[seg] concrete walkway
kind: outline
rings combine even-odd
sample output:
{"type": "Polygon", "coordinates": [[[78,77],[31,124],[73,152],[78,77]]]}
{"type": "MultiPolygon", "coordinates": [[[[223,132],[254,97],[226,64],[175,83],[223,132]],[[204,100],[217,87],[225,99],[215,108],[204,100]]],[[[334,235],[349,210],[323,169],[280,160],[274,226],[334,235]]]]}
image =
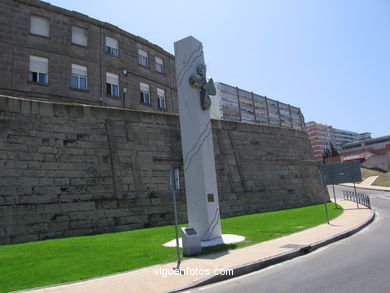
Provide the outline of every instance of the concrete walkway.
{"type": "Polygon", "coordinates": [[[360,183],[362,185],[371,186],[379,176],[371,176],[367,178],[360,183]]]}
{"type": "Polygon", "coordinates": [[[76,293],[123,292],[170,292],[200,284],[206,284],[226,278],[222,275],[208,275],[208,273],[221,272],[229,273],[228,269],[232,269],[235,276],[239,275],[285,260],[304,254],[312,250],[352,234],[372,221],[374,217],[374,212],[366,208],[356,209],[356,203],[348,201],[337,202],[344,208],[344,213],[329,224],[325,224],[283,237],[234,250],[188,259],[182,263],[181,268],[185,275],[172,275],[176,263],[169,263],[102,277],[83,281],[29,290],[29,292],[62,292],[76,293]]]}
{"type": "MultiPolygon", "coordinates": [[[[373,185],[363,184],[364,180],[363,182],[359,184],[355,184],[356,188],[366,189],[371,190],[388,191],[390,191],[390,187],[385,187],[373,185]]],[[[343,184],[339,184],[342,186],[352,187],[354,186],[353,183],[347,183],[343,184]]],[[[375,177],[374,175],[373,177],[375,177]]]]}

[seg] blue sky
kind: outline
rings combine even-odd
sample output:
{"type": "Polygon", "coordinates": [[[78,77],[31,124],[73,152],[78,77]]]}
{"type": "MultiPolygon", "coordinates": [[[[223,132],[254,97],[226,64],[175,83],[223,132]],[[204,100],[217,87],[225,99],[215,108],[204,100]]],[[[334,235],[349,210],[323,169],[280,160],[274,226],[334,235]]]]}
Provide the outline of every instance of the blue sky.
{"type": "Polygon", "coordinates": [[[208,67],[208,75],[219,81],[261,94],[301,108],[306,120],[328,124],[334,127],[359,132],[371,132],[376,137],[390,134],[390,0],[267,0],[217,1],[149,0],[137,1],[115,0],[110,1],[48,0],[51,4],[86,14],[94,18],[111,23],[129,32],[142,37],[172,53],[174,42],[191,34],[203,43],[208,67]]]}

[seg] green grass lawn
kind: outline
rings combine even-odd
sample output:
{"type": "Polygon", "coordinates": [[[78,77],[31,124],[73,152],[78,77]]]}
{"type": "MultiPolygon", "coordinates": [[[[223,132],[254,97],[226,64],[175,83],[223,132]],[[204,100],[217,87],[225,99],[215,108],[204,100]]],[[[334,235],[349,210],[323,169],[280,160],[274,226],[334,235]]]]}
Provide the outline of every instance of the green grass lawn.
{"type": "Polygon", "coordinates": [[[379,176],[372,185],[377,186],[390,187],[390,172],[382,172],[374,170],[363,168],[361,168],[362,176],[363,180],[369,177],[374,176],[379,176]]]}
{"type": "MultiPolygon", "coordinates": [[[[176,249],[163,247],[162,244],[173,239],[175,234],[173,226],[161,227],[98,235],[49,240],[18,244],[0,246],[0,292],[4,292],[84,279],[171,261],[176,260],[176,249]]],[[[229,249],[240,247],[290,234],[326,222],[324,209],[324,205],[315,205],[307,207],[235,217],[222,219],[222,231],[226,234],[236,234],[245,236],[248,243],[241,243],[233,245],[224,245],[206,249],[204,253],[229,249]]],[[[334,218],[342,213],[342,208],[336,209],[333,203],[328,203],[330,217],[334,218]]]]}

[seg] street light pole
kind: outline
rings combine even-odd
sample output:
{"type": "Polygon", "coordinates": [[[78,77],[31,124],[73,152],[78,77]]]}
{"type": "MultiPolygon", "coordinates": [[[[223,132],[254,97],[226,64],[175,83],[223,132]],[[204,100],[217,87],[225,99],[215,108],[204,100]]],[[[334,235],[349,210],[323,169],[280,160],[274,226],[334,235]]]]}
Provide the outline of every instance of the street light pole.
{"type": "Polygon", "coordinates": [[[324,185],[323,175],[324,174],[320,173],[320,180],[323,194],[324,198],[325,213],[326,213],[327,222],[329,225],[329,215],[327,206],[326,202],[326,198],[325,194],[324,185]]]}
{"type": "Polygon", "coordinates": [[[357,208],[361,208],[359,206],[357,193],[355,183],[354,181],[353,183],[355,195],[357,206],[357,208]]]}
{"type": "Polygon", "coordinates": [[[178,218],[177,214],[176,195],[176,190],[178,190],[180,186],[179,185],[179,171],[178,169],[174,169],[170,171],[170,182],[173,198],[173,208],[174,212],[175,230],[176,237],[177,257],[177,265],[176,270],[180,271],[181,256],[180,255],[179,237],[178,228],[178,218]]]}
{"type": "Polygon", "coordinates": [[[335,207],[338,208],[336,200],[336,197],[334,184],[332,184],[334,199],[335,203],[335,207]]]}

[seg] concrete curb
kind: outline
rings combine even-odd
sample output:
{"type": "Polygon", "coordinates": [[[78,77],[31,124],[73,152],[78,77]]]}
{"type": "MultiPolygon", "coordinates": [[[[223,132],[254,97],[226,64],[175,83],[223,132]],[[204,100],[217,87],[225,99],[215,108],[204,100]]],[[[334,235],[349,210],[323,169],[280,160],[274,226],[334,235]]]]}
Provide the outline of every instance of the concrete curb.
{"type": "MultiPolygon", "coordinates": [[[[378,186],[366,186],[356,185],[356,188],[361,189],[370,190],[379,191],[390,192],[390,188],[378,186]]],[[[345,187],[353,188],[353,185],[341,184],[338,185],[345,187]]]]}
{"type": "Polygon", "coordinates": [[[230,275],[214,275],[206,279],[201,280],[183,288],[178,289],[173,291],[168,291],[167,293],[179,292],[202,286],[208,285],[214,283],[230,279],[263,269],[269,266],[276,264],[301,256],[309,253],[319,248],[340,240],[348,237],[356,233],[372,223],[375,217],[375,212],[373,209],[370,218],[356,227],[331,237],[312,244],[289,252],[274,256],[264,259],[240,266],[232,268],[234,274],[230,275]]]}

